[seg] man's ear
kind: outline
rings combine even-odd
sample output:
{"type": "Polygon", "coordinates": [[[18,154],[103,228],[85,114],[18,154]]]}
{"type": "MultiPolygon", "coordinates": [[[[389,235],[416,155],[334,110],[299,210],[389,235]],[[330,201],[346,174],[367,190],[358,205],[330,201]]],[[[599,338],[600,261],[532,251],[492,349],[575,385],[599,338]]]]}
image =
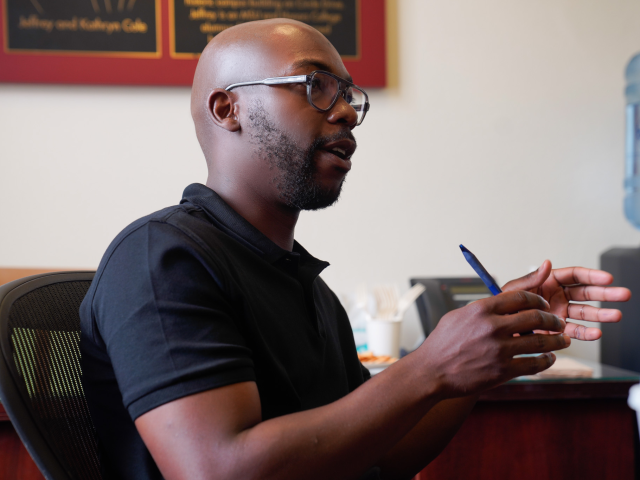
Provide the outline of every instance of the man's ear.
{"type": "Polygon", "coordinates": [[[217,125],[231,132],[239,131],[240,127],[240,123],[236,113],[237,106],[234,101],[231,93],[223,89],[214,89],[210,94],[207,100],[207,108],[213,122],[217,125]]]}

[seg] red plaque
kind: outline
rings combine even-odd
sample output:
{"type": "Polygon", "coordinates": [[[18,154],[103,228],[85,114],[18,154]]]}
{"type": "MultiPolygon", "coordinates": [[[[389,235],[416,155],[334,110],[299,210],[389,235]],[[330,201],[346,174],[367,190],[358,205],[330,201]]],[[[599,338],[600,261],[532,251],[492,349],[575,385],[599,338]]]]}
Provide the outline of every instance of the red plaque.
{"type": "Polygon", "coordinates": [[[0,50],[0,82],[144,85],[191,85],[199,53],[214,35],[234,24],[261,18],[286,17],[300,20],[315,27],[329,38],[343,57],[345,65],[358,85],[369,87],[384,87],[386,82],[385,33],[385,0],[59,0],[1,0],[0,26],[2,46],[0,50]]]}

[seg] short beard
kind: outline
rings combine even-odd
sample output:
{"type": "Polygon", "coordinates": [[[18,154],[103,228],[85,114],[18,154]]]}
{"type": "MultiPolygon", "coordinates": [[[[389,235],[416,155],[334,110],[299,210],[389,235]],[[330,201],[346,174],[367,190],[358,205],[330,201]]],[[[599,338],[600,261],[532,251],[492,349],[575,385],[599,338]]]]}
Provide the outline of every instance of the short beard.
{"type": "Polygon", "coordinates": [[[249,118],[252,129],[250,134],[258,149],[258,155],[268,162],[271,170],[276,170],[275,175],[272,180],[279,192],[279,196],[287,206],[300,210],[318,210],[331,206],[338,201],[345,179],[340,184],[337,190],[323,188],[317,180],[317,168],[315,160],[315,156],[322,146],[334,141],[346,138],[354,139],[350,131],[342,132],[331,136],[318,138],[306,148],[299,145],[289,136],[284,132],[276,127],[266,111],[262,103],[258,101],[249,108],[249,118]]]}

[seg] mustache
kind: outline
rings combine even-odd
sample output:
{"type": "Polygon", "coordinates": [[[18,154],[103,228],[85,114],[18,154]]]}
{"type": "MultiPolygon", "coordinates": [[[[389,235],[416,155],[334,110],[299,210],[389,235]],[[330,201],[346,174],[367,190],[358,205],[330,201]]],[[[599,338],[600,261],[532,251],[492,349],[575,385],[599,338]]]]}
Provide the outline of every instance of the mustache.
{"type": "Polygon", "coordinates": [[[330,135],[320,137],[314,140],[309,149],[310,152],[312,153],[330,143],[338,141],[347,139],[353,141],[357,149],[357,142],[355,138],[350,129],[347,128],[343,130],[330,135]]]}

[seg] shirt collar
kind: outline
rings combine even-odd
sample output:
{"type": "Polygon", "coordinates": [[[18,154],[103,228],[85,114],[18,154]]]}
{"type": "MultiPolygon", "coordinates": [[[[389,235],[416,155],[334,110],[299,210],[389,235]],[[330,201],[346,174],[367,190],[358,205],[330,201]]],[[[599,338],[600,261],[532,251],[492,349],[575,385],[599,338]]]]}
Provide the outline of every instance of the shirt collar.
{"type": "Polygon", "coordinates": [[[301,246],[298,242],[294,241],[293,251],[290,252],[278,246],[233,209],[214,191],[205,185],[195,183],[188,186],[184,191],[180,204],[189,203],[201,207],[219,229],[259,255],[271,264],[275,263],[282,259],[291,261],[300,266],[308,266],[318,274],[330,264],[315,258],[301,246]]]}

